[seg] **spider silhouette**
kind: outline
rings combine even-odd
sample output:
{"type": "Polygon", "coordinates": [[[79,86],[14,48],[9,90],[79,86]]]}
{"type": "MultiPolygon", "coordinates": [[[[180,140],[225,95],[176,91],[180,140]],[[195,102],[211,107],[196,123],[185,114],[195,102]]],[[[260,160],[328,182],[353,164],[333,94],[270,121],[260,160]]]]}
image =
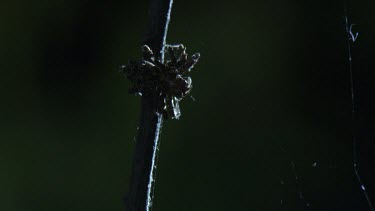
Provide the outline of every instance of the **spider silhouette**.
{"type": "Polygon", "coordinates": [[[192,87],[192,82],[191,78],[187,76],[183,76],[186,72],[190,72],[191,70],[198,61],[200,57],[200,53],[193,54],[190,58],[186,52],[186,48],[181,44],[179,45],[167,45],[165,48],[165,52],[167,56],[165,62],[161,63],[156,57],[152,50],[146,45],[142,46],[142,59],[137,61],[131,61],[126,65],[122,65],[122,70],[126,76],[132,83],[132,85],[128,91],[132,94],[141,95],[152,95],[158,97],[158,101],[157,112],[161,113],[166,118],[178,119],[181,114],[179,106],[179,101],[191,91],[192,87]]]}

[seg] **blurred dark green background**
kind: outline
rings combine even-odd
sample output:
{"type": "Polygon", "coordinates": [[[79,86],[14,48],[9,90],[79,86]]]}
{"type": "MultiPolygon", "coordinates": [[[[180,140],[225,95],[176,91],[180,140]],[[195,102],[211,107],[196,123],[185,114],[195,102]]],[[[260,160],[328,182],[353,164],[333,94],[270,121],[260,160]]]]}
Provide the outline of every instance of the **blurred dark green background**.
{"type": "MultiPolygon", "coordinates": [[[[160,156],[157,173],[155,211],[262,210],[300,210],[335,211],[370,210],[353,172],[353,150],[351,136],[351,105],[343,1],[313,1],[241,0],[223,1],[175,0],[167,41],[173,44],[184,43],[190,53],[201,52],[201,60],[192,73],[194,88],[192,94],[196,102],[187,97],[182,103],[182,119],[166,121],[162,131],[160,156]]],[[[69,211],[124,210],[123,199],[127,189],[141,99],[127,94],[129,83],[118,71],[118,66],[140,56],[140,48],[147,23],[148,1],[113,1],[63,0],[45,1],[5,0],[0,3],[0,71],[0,211],[69,211]]],[[[375,4],[368,0],[358,0],[350,3],[350,18],[355,25],[352,30],[359,32],[358,40],[353,45],[353,62],[358,114],[356,123],[359,170],[371,198],[375,201],[374,160],[375,116],[373,99],[375,75],[374,70],[375,4]]]]}

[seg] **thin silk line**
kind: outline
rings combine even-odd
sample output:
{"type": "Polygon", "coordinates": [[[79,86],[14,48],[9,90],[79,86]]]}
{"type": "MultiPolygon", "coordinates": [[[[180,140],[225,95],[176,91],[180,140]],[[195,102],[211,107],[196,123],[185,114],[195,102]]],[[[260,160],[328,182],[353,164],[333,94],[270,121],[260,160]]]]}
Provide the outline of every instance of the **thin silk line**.
{"type": "Polygon", "coordinates": [[[348,66],[350,77],[350,85],[351,99],[352,109],[351,113],[352,129],[352,137],[353,159],[353,167],[356,178],[365,197],[371,210],[372,211],[374,211],[374,209],[371,201],[369,197],[365,186],[362,180],[358,170],[358,165],[357,148],[356,150],[357,143],[355,131],[355,124],[356,116],[355,101],[354,86],[353,67],[352,63],[351,46],[351,42],[355,42],[357,38],[358,33],[354,36],[351,30],[353,25],[354,24],[349,24],[348,18],[348,14],[347,5],[345,5],[345,27],[347,35],[347,40],[348,66]]]}

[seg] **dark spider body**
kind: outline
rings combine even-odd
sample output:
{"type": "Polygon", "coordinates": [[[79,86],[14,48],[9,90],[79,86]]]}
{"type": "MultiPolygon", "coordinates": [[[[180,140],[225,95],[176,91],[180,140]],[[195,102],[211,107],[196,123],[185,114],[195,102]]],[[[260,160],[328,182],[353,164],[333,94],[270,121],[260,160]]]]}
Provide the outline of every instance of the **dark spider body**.
{"type": "Polygon", "coordinates": [[[200,54],[196,53],[189,58],[186,52],[186,48],[182,45],[172,46],[168,44],[166,47],[167,58],[163,64],[156,58],[152,50],[145,44],[142,48],[143,59],[136,61],[131,61],[126,65],[122,66],[122,69],[128,79],[132,82],[132,87],[128,90],[132,94],[143,95],[145,96],[150,95],[159,96],[159,104],[156,112],[162,113],[165,118],[169,118],[178,119],[181,115],[179,107],[179,101],[191,91],[192,87],[192,82],[191,78],[187,76],[183,76],[184,73],[189,72],[199,60],[200,54]]]}

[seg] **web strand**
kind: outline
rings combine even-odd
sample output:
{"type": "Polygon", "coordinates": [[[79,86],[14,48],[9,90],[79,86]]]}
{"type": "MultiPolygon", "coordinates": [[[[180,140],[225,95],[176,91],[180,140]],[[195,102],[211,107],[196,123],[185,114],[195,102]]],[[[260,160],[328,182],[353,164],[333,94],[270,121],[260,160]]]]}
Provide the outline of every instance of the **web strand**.
{"type": "MultiPolygon", "coordinates": [[[[302,190],[300,182],[301,178],[298,174],[296,167],[296,165],[293,159],[289,158],[290,167],[291,167],[294,178],[294,180],[298,198],[303,204],[307,209],[311,209],[311,205],[307,199],[306,199],[304,194],[302,190]]],[[[286,155],[288,155],[287,150],[281,146],[279,145],[280,150],[286,155]]],[[[284,210],[284,200],[281,199],[280,202],[282,210],[284,210]]],[[[284,185],[284,181],[282,180],[280,181],[281,185],[284,185]]]]}
{"type": "Polygon", "coordinates": [[[349,24],[348,17],[348,9],[346,4],[345,7],[345,28],[347,36],[346,40],[347,42],[348,67],[350,78],[349,77],[350,83],[351,101],[352,107],[351,111],[352,135],[352,139],[353,161],[353,168],[356,178],[365,197],[369,206],[371,211],[374,211],[374,208],[368,194],[365,186],[363,182],[359,173],[358,169],[357,144],[355,127],[356,121],[356,114],[354,85],[353,68],[352,61],[351,42],[355,42],[358,36],[358,33],[353,34],[352,29],[353,24],[349,24]]]}

